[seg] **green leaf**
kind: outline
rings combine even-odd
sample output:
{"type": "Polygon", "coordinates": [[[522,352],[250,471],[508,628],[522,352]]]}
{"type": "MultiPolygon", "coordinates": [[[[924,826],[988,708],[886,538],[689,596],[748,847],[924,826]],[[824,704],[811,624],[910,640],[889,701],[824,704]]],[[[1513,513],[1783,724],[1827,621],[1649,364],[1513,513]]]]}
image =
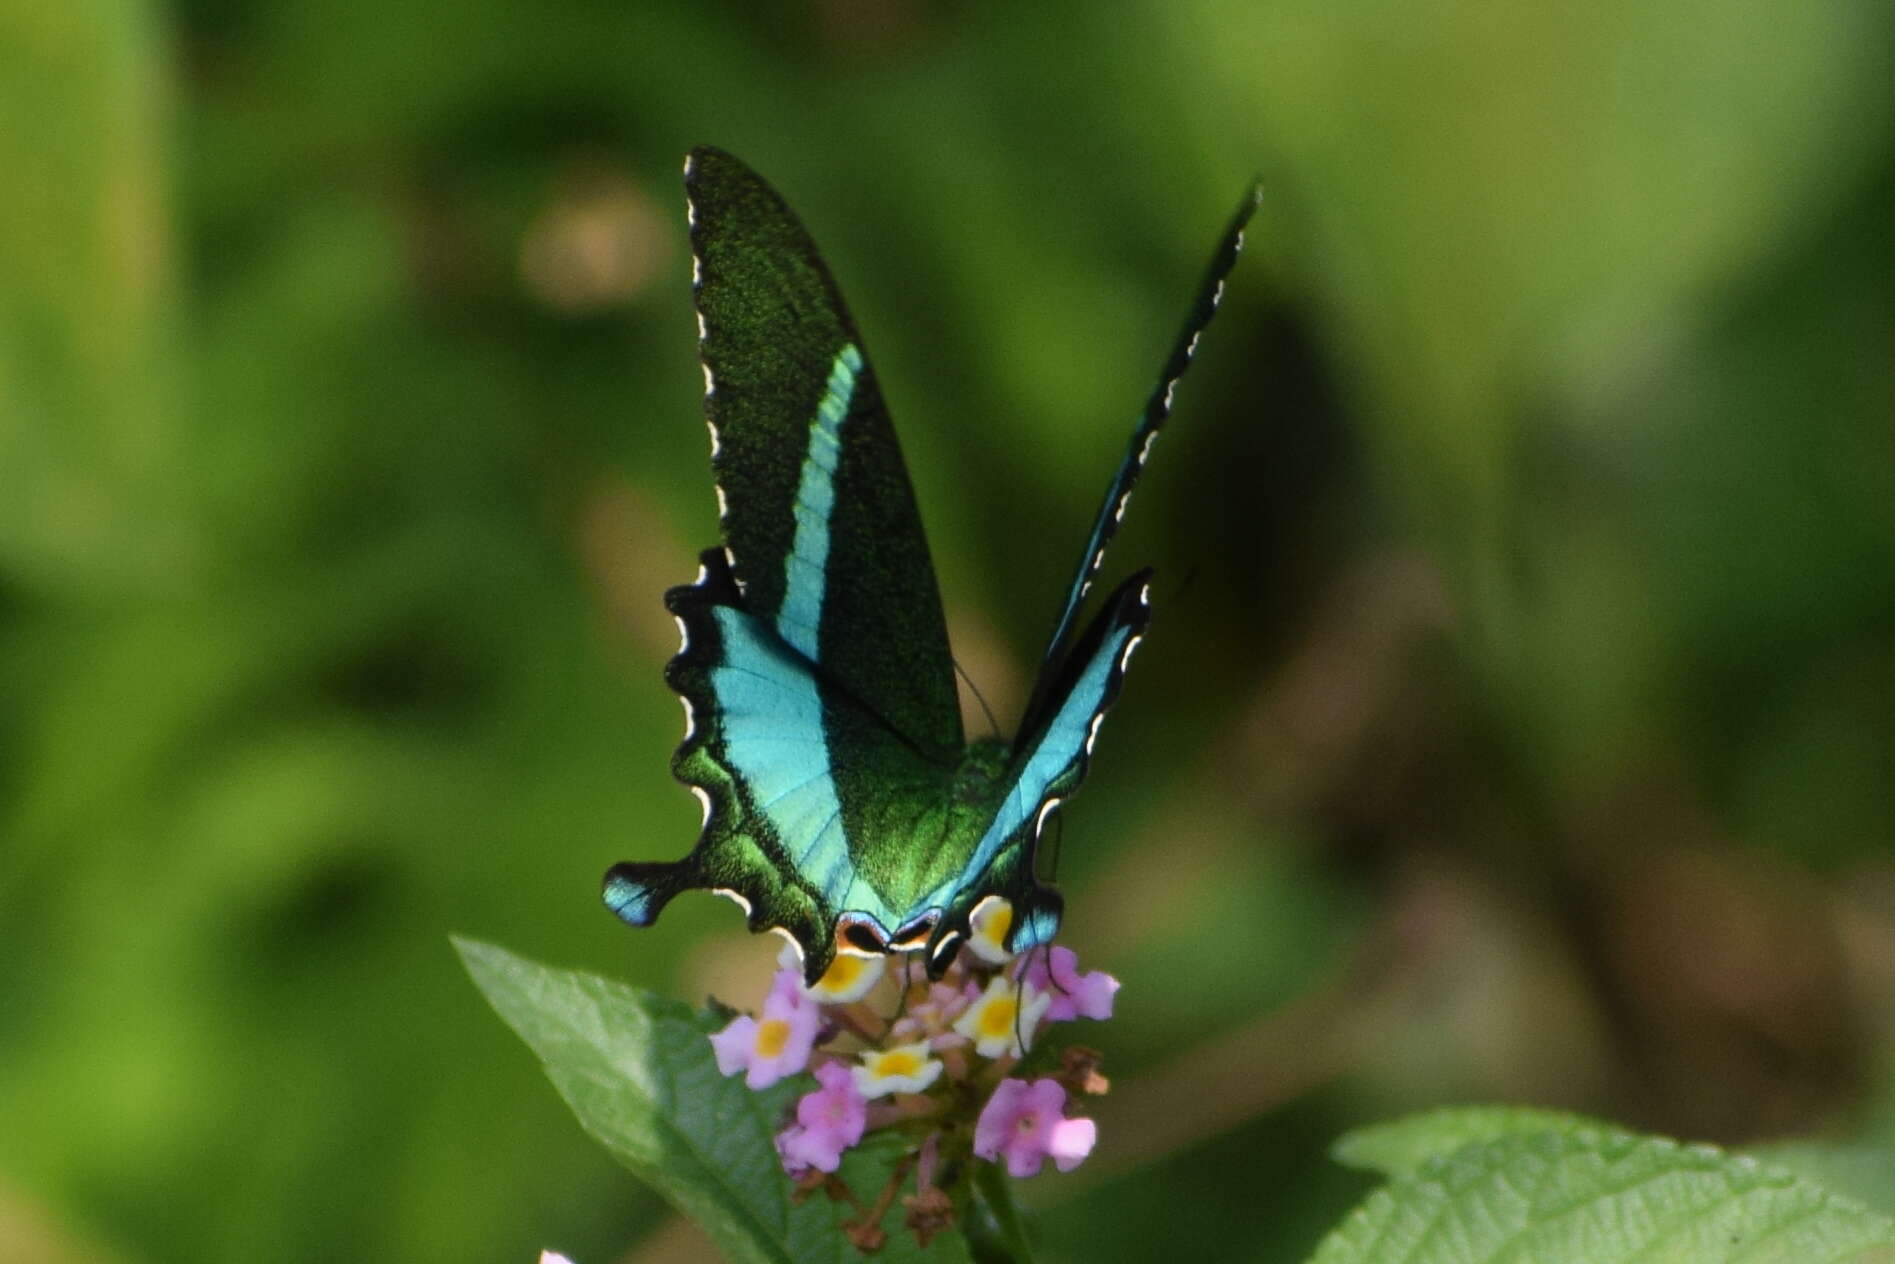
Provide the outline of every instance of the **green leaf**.
{"type": "Polygon", "coordinates": [[[1346,1166],[1395,1178],[1408,1176],[1432,1157],[1445,1155],[1470,1144],[1492,1140],[1512,1133],[1545,1131],[1584,1125],[1610,1127],[1572,1114],[1541,1108],[1504,1106],[1446,1107],[1349,1132],[1332,1146],[1332,1157],[1346,1166]]]}
{"type": "Polygon", "coordinates": [[[1785,1142],[1757,1148],[1753,1152],[1763,1161],[1778,1164],[1813,1182],[1856,1199],[1884,1214],[1895,1214],[1895,1154],[1887,1145],[1867,1143],[1837,1144],[1814,1142],[1785,1142]]]}
{"type": "MultiPolygon", "coordinates": [[[[695,1016],[684,1004],[599,977],[540,965],[488,944],[456,938],[455,945],[478,988],[540,1058],[553,1082],[588,1132],[679,1210],[696,1220],[731,1261],[853,1264],[862,1256],[837,1228],[854,1211],[818,1196],[797,1206],[777,1159],[772,1138],[789,1103],[806,1085],[788,1082],[762,1094],[718,1073],[706,1034],[715,1021],[695,1016]]],[[[876,1260],[948,1263],[968,1259],[964,1241],[949,1233],[922,1251],[895,1214],[883,1221],[889,1241],[876,1260]]],[[[865,1201],[873,1200],[887,1178],[887,1166],[872,1154],[857,1154],[840,1173],[865,1201]]]]}
{"type": "Polygon", "coordinates": [[[1553,1111],[1481,1109],[1437,1112],[1354,1135],[1340,1146],[1354,1161],[1399,1173],[1326,1238],[1312,1258],[1316,1264],[1470,1264],[1505,1261],[1586,1264],[1632,1261],[1783,1264],[1895,1259],[1895,1222],[1777,1166],[1715,1148],[1638,1135],[1553,1111]]]}

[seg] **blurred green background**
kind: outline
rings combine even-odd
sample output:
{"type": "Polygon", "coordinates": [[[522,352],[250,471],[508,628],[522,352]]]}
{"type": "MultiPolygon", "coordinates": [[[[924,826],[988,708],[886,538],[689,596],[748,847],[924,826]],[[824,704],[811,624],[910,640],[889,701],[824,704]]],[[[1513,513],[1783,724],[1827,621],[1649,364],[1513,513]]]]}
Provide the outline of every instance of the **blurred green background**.
{"type": "Polygon", "coordinates": [[[1420,0],[704,3],[0,0],[0,1128],[0,1261],[525,1261],[552,1245],[587,1263],[701,1259],[701,1242],[591,1144],[457,968],[450,931],[689,996],[744,990],[775,953],[718,900],[688,899],[642,935],[616,924],[595,896],[609,862],[681,855],[699,816],[666,768],[681,722],[658,671],[675,638],[658,598],[714,537],[677,168],[691,143],[718,143],[758,166],[812,225],[867,335],[904,437],[962,660],[1007,722],[1089,515],[1223,219],[1254,172],[1268,196],[1112,566],[1158,565],[1158,622],[1063,838],[1068,943],[1124,979],[1119,1020],[1093,1032],[1115,1081],[1089,1165],[1030,1185],[1050,1259],[1295,1260],[1365,1187],[1324,1157],[1337,1131],[1405,1109],[1461,1099],[1544,1102],[1719,1141],[1889,1133],[1895,968],[1895,10],[1877,0],[1606,0],[1575,6],[1420,0]]]}

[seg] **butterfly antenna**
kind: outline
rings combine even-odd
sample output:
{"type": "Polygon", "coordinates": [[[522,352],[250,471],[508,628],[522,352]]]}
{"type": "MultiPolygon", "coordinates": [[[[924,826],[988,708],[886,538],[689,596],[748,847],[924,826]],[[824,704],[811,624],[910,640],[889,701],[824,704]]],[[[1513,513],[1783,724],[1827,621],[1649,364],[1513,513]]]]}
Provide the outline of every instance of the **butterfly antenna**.
{"type": "Polygon", "coordinates": [[[1022,969],[1014,973],[1014,980],[1016,992],[1015,999],[1014,1026],[1015,1044],[1023,1057],[1027,1049],[1027,1044],[1023,1026],[1025,971],[1022,969]]]}
{"type": "Polygon", "coordinates": [[[1051,988],[1062,996],[1070,996],[1068,990],[1064,988],[1052,971],[1050,954],[1052,945],[1050,941],[1030,951],[1043,951],[1045,955],[1046,976],[1051,988]]]}
{"type": "Polygon", "coordinates": [[[955,670],[966,684],[978,702],[985,716],[991,733],[997,736],[1000,731],[993,711],[973,678],[958,661],[954,660],[955,670]]]}
{"type": "Polygon", "coordinates": [[[1169,601],[1181,602],[1182,598],[1195,586],[1200,573],[1200,564],[1192,561],[1187,568],[1184,574],[1174,586],[1169,601]]]}

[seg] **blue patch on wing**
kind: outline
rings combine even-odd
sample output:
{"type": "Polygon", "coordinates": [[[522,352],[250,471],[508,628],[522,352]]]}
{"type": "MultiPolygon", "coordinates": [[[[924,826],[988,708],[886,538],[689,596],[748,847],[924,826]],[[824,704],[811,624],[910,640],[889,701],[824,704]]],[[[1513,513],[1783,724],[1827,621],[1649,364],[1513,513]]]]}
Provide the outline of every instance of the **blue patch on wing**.
{"type": "Polygon", "coordinates": [[[724,759],[745,784],[751,806],[765,816],[798,876],[837,910],[863,913],[891,930],[894,920],[880,898],[859,878],[851,856],[825,734],[822,697],[811,667],[746,613],[728,606],[714,609],[723,651],[723,662],[709,673],[720,716],[720,737],[724,759]]]}
{"type": "Polygon", "coordinates": [[[752,806],[769,817],[793,864],[815,885],[826,890],[835,871],[849,864],[840,807],[824,734],[822,703],[815,679],[804,664],[784,653],[783,646],[757,634],[753,618],[739,611],[722,607],[715,611],[726,662],[711,671],[711,680],[719,703],[721,735],[726,760],[746,783],[752,806]]]}
{"type": "Polygon", "coordinates": [[[1057,933],[1060,922],[1061,907],[1056,901],[1029,907],[1018,919],[1012,933],[1011,950],[1018,953],[1050,943],[1057,933]]]}
{"type": "Polygon", "coordinates": [[[847,415],[863,360],[855,345],[848,344],[835,356],[823,396],[809,430],[809,442],[802,468],[794,508],[796,527],[793,544],[785,560],[785,593],[775,621],[779,636],[808,659],[820,662],[819,635],[830,547],[829,523],[834,509],[834,477],[842,452],[840,430],[847,415]]]}

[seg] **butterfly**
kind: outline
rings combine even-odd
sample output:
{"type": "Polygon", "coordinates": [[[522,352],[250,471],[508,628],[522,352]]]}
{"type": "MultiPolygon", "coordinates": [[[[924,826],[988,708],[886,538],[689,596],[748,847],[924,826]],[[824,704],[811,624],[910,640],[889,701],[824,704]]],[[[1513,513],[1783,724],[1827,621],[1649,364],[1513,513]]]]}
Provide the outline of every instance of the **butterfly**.
{"type": "Polygon", "coordinates": [[[916,502],[877,378],[836,286],[805,228],[766,181],[730,154],[705,146],[690,153],[684,168],[705,406],[724,547],[704,551],[696,581],[665,593],[682,641],[665,677],[683,701],[687,729],[672,771],[700,800],[704,816],[696,846],[678,862],[616,864],[603,879],[604,903],[629,925],[648,926],[677,893],[704,888],[736,901],[753,931],[780,930],[796,947],[812,985],[841,951],[864,955],[924,949],[928,973],[938,979],[971,933],[970,920],[987,900],[1005,899],[1010,916],[1004,947],[1016,953],[1051,941],[1063,915],[1061,895],[1035,877],[1035,858],[1049,818],[1083,781],[1094,742],[1150,617],[1149,569],[1122,582],[1081,632],[1076,620],[1205,327],[1214,314],[1260,193],[1253,187],[1229,225],[1099,509],[1062,602],[1015,738],[964,738],[942,604],[916,502]]]}

